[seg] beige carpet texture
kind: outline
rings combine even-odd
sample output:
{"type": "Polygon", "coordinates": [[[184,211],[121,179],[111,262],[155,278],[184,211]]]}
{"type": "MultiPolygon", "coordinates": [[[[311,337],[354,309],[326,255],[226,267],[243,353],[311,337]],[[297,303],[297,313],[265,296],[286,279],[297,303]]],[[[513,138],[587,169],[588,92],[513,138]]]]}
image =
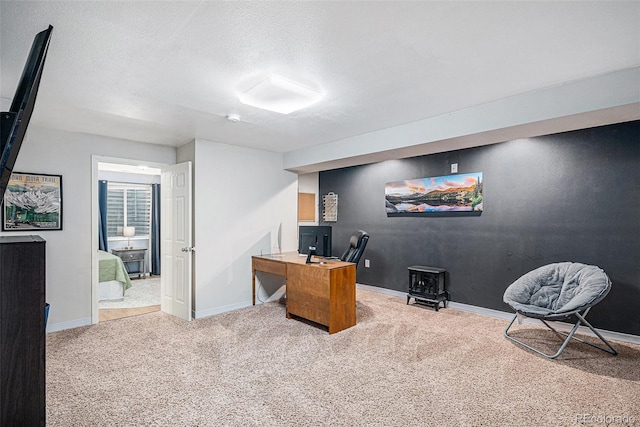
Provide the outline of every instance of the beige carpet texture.
{"type": "MultiPolygon", "coordinates": [[[[557,360],[548,360],[502,337],[507,322],[447,308],[439,311],[406,303],[405,299],[359,289],[357,293],[357,326],[329,336],[323,327],[286,317],[284,305],[268,303],[189,322],[158,312],[47,334],[47,424],[51,426],[511,426],[640,425],[640,346],[612,341],[619,353],[616,357],[578,342],[572,342],[557,360]]],[[[549,351],[562,341],[546,328],[523,325],[514,329],[514,336],[532,341],[549,351]]]]}

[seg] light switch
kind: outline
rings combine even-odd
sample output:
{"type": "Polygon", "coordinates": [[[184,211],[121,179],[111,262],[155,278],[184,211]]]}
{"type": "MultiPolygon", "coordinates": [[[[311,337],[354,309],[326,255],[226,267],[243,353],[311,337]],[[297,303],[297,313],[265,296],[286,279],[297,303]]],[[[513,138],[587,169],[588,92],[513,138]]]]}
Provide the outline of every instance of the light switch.
{"type": "Polygon", "coordinates": [[[457,173],[458,171],[458,163],[452,163],[451,166],[451,173],[457,173]]]}

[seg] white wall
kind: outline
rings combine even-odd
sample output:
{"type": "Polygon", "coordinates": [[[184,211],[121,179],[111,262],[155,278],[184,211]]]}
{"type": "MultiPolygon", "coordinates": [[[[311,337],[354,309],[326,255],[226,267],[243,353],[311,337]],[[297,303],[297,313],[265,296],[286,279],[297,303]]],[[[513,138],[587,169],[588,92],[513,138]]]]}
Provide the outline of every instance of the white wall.
{"type": "Polygon", "coordinates": [[[145,160],[153,162],[175,164],[176,148],[83,134],[76,134],[59,131],[30,127],[22,146],[14,170],[21,172],[62,174],[63,220],[63,231],[22,232],[5,232],[4,235],[35,234],[42,236],[46,241],[46,299],[51,305],[48,327],[50,331],[90,324],[92,303],[91,290],[92,227],[94,219],[91,214],[92,198],[91,191],[92,155],[145,160]]]}
{"type": "Polygon", "coordinates": [[[298,191],[302,193],[313,193],[317,194],[319,189],[319,172],[312,172],[314,173],[298,174],[298,191]]]}
{"type": "Polygon", "coordinates": [[[251,256],[271,252],[274,248],[294,252],[297,248],[297,175],[283,170],[281,154],[200,140],[196,140],[178,150],[178,161],[194,161],[194,192],[195,296],[195,316],[198,318],[251,305],[251,256]]]}

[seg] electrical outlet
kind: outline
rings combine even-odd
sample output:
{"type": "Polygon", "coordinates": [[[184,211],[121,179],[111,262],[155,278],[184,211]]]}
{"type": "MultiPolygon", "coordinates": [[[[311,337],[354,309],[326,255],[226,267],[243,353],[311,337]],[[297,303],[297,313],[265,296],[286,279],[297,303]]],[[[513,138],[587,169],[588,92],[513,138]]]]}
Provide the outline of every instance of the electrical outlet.
{"type": "Polygon", "coordinates": [[[452,163],[451,166],[451,173],[457,173],[458,171],[458,163],[452,163]]]}
{"type": "Polygon", "coordinates": [[[369,259],[365,259],[365,268],[369,268],[370,266],[370,261],[369,259]]]}

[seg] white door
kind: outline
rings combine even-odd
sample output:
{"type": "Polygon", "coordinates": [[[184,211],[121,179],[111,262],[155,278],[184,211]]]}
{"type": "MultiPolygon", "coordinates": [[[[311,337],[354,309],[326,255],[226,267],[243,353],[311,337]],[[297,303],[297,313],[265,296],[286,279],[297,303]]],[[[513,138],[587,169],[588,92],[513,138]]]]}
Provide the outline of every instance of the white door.
{"type": "Polygon", "coordinates": [[[193,264],[192,221],[192,171],[191,162],[186,162],[167,167],[162,169],[161,202],[162,217],[161,236],[161,307],[162,311],[186,320],[192,320],[192,268],[193,264]]]}

